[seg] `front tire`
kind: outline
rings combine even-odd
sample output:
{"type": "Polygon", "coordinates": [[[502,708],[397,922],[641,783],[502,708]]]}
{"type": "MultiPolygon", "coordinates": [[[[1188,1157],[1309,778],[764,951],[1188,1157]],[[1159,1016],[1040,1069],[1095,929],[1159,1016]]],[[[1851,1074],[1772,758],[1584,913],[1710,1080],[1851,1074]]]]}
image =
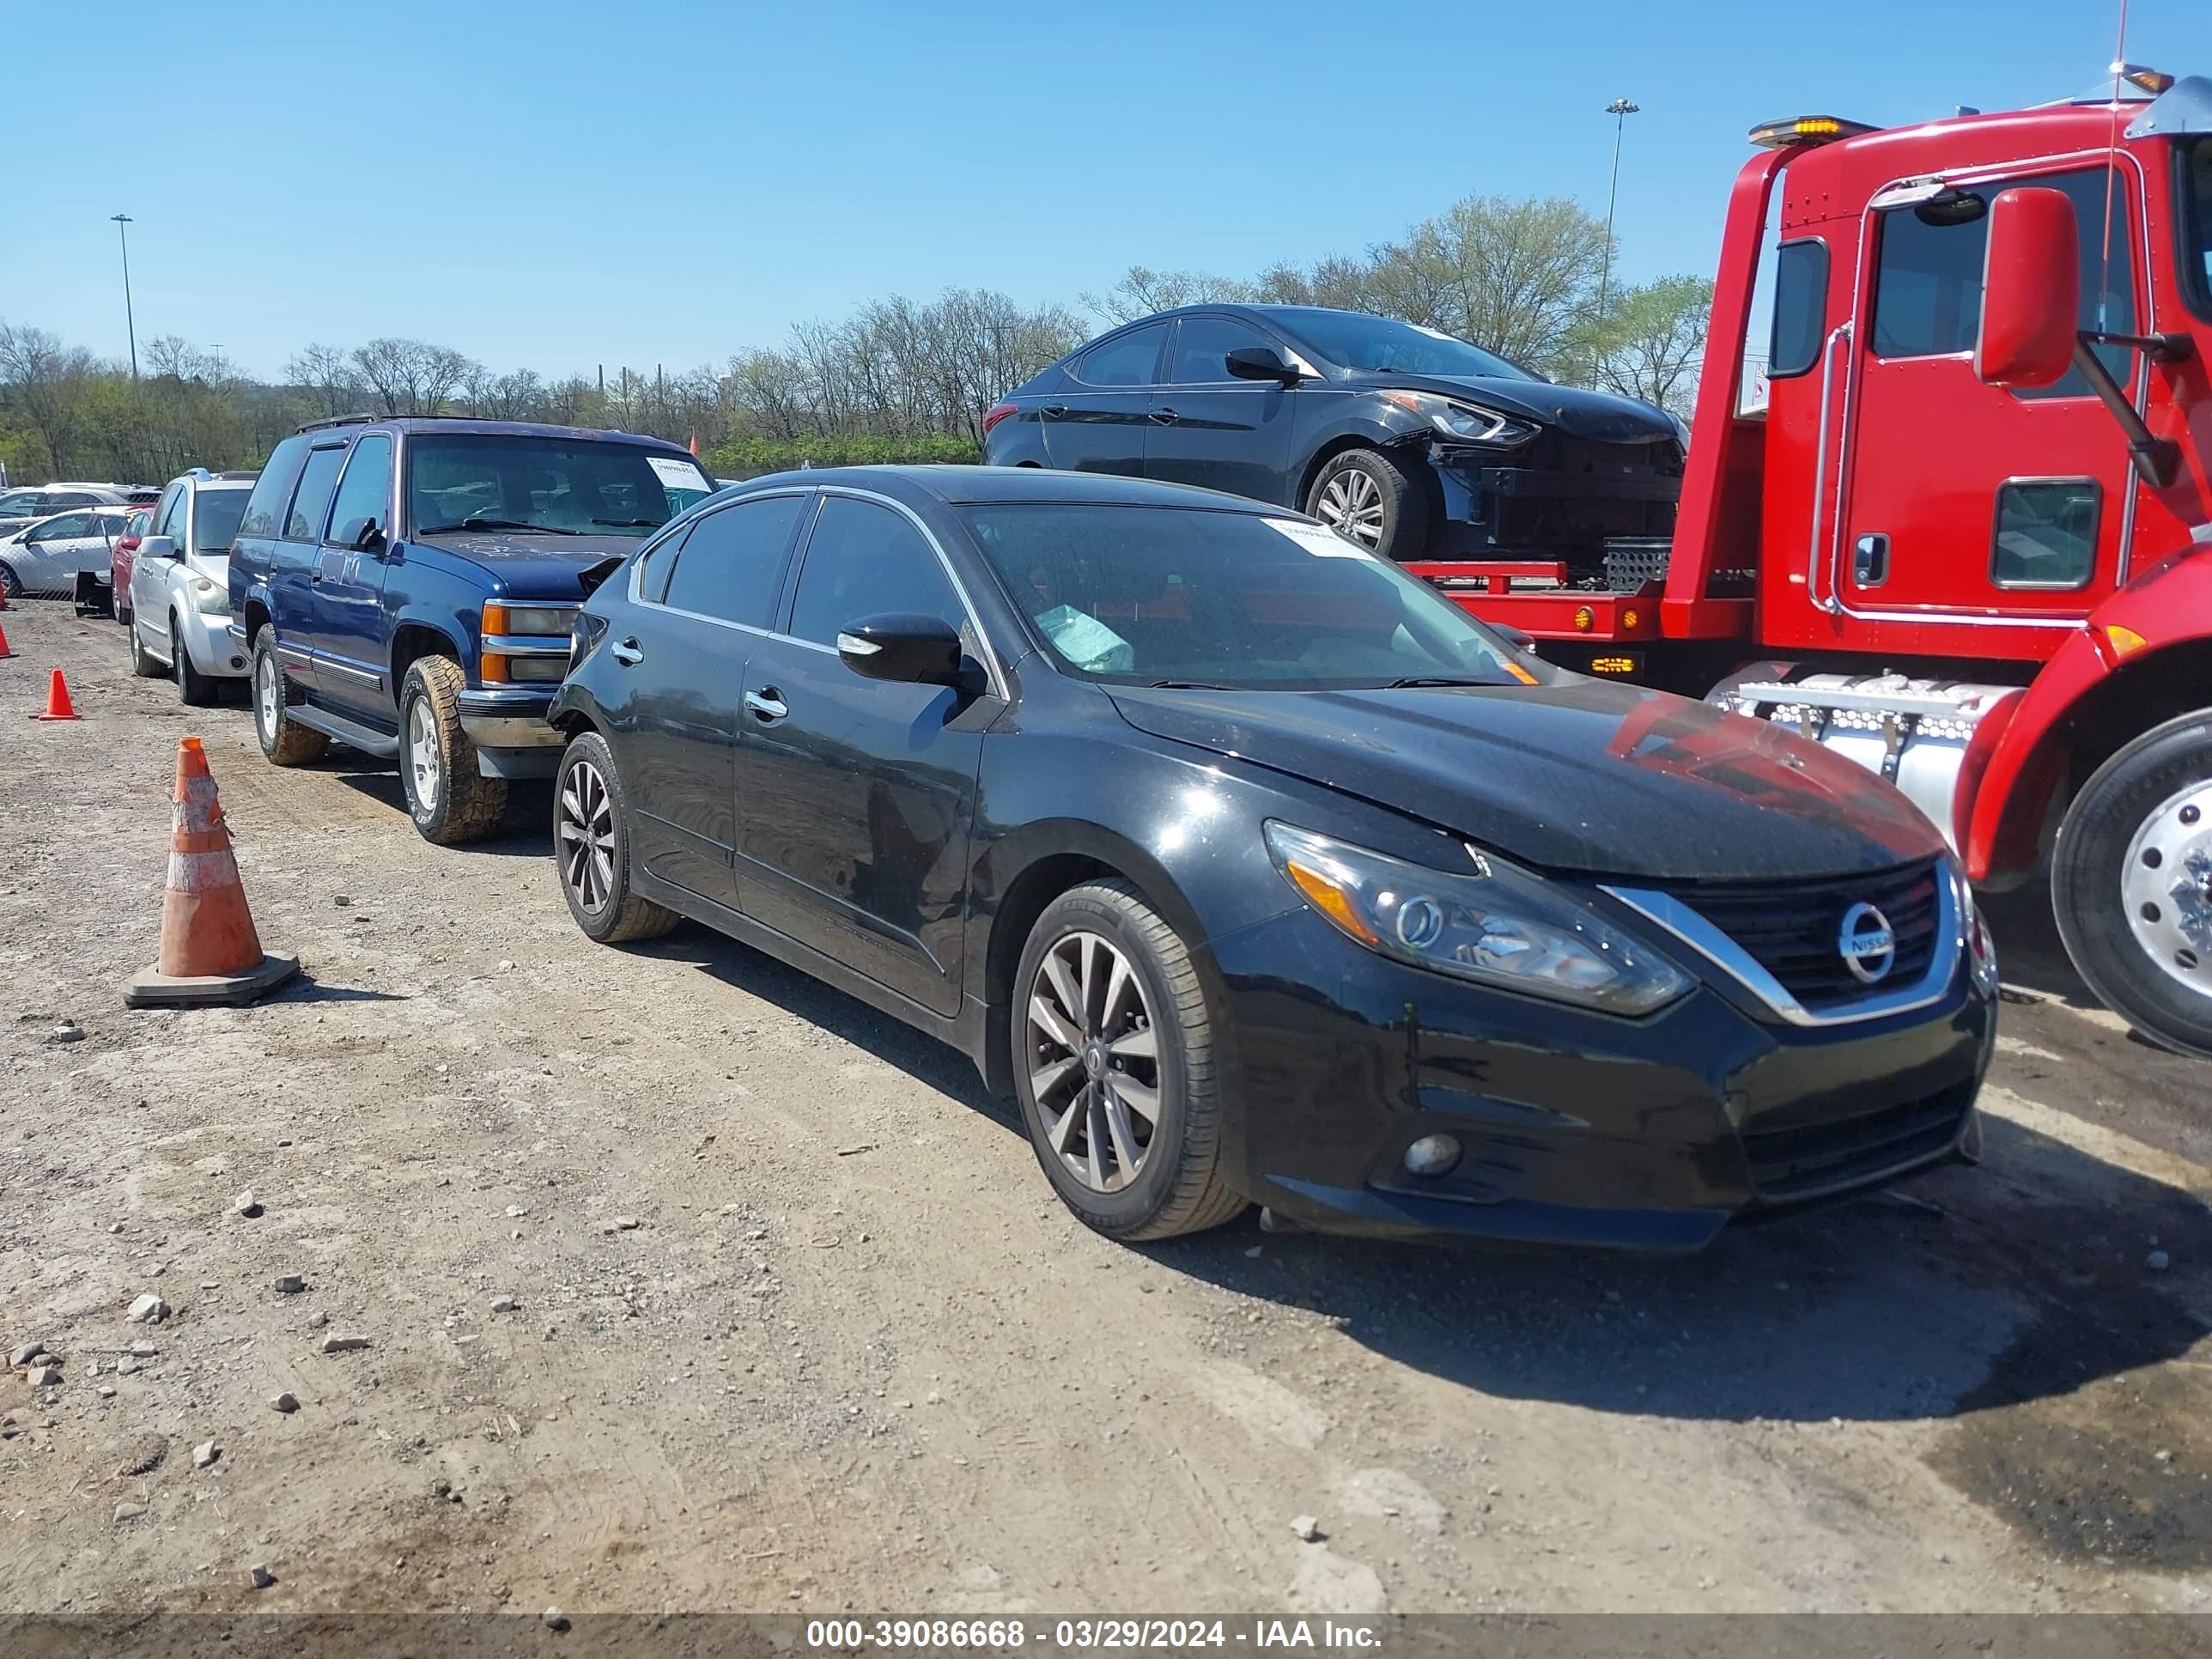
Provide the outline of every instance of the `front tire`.
{"type": "Polygon", "coordinates": [[[1041,1166],[1062,1200],[1085,1224],[1110,1237],[1130,1242],[1163,1238],[1218,1226],[1242,1212],[1249,1200],[1225,1184],[1219,1166],[1219,1093],[1212,1048],[1212,1015],[1188,951],[1173,928],[1127,884],[1110,879],[1075,887],[1049,904],[1031,931],[1018,968],[1012,1034],[1013,1072],[1023,1115],[1041,1166]]]}
{"type": "Polygon", "coordinates": [[[1427,545],[1430,514],[1428,496],[1423,482],[1409,466],[1389,454],[1374,449],[1355,448],[1335,456],[1321,469],[1310,489],[1304,510],[1357,544],[1386,558],[1401,562],[1420,558],[1427,545]]]}
{"type": "Polygon", "coordinates": [[[555,852],[564,897],[579,928],[598,943],[619,944],[660,937],[681,920],[675,912],[636,895],[632,889],[627,811],[623,785],[609,744],[599,732],[587,731],[576,736],[565,749],[555,788],[555,852]]]}
{"type": "Polygon", "coordinates": [[[420,835],[434,844],[450,847],[483,838],[499,824],[507,801],[507,781],[481,775],[476,747],[461,726],[459,701],[466,684],[459,665],[447,657],[423,657],[407,670],[400,698],[400,769],[411,816],[420,835]]]}
{"type": "Polygon", "coordinates": [[[323,757],[331,741],[325,734],[311,729],[292,719],[288,710],[303,700],[301,695],[289,682],[277,655],[274,625],[264,625],[255,634],[252,650],[253,704],[257,736],[265,757],[274,765],[289,768],[310,763],[323,757]]]}
{"type": "Polygon", "coordinates": [[[188,707],[208,707],[216,702],[220,689],[214,679],[199,672],[193,663],[184,636],[181,620],[177,613],[172,612],[169,618],[173,672],[180,701],[188,707]]]}
{"type": "Polygon", "coordinates": [[[25,597],[26,590],[18,574],[11,566],[0,562],[0,598],[13,600],[25,597]]]}
{"type": "Polygon", "coordinates": [[[2052,858],[2053,909],[2069,957],[2092,991],[2147,1037],[2177,1051],[2212,1058],[2212,711],[2198,711],[2156,726],[2124,746],[2094,773],[2067,811],[2052,858]]]}

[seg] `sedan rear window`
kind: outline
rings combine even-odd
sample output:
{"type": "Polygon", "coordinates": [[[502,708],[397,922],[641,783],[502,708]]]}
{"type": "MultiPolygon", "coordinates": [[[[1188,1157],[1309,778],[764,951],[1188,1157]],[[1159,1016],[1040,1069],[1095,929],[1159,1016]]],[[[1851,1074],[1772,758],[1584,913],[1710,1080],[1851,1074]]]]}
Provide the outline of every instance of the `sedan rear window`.
{"type": "Polygon", "coordinates": [[[1431,589],[1324,528],[1299,520],[1191,508],[1025,502],[970,507],[964,516],[1011,599],[1024,611],[1063,671],[1080,678],[1124,684],[1180,684],[1237,689],[1346,689],[1433,680],[1493,684],[1532,683],[1509,648],[1431,589]]]}

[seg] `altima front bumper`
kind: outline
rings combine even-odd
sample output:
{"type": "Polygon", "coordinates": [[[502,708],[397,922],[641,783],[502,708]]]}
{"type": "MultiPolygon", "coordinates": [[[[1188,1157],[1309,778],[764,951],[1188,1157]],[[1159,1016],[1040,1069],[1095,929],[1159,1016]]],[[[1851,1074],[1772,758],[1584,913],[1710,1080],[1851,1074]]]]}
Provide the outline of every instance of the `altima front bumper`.
{"type": "Polygon", "coordinates": [[[1360,949],[1310,912],[1295,912],[1211,945],[1228,998],[1231,1054],[1223,1146],[1232,1182],[1285,1218],[1317,1230],[1377,1235],[1454,1234],[1662,1252],[1695,1250],[1733,1220],[1781,1212],[1863,1191],[1971,1149],[1973,1100],[1994,1048],[1995,1012],[1961,961],[1937,1002],[1885,1018],[1809,1030],[1758,1017],[1753,999],[1709,983],[1659,1013],[1635,1021],[1495,992],[1396,963],[1360,949]],[[1424,1178],[1408,1172],[1405,1152],[1416,1139],[1449,1134],[1462,1150],[1449,1170],[1424,1178]]]}

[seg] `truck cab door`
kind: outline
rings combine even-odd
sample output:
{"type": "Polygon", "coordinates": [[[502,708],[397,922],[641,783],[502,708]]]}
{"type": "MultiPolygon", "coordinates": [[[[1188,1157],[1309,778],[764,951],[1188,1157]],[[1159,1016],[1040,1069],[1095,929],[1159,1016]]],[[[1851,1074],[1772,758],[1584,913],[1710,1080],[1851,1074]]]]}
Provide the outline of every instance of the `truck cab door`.
{"type": "MultiPolygon", "coordinates": [[[[2014,391],[1982,385],[1975,373],[1988,203],[2009,186],[2056,187],[2072,198],[2081,245],[2080,327],[2137,333],[2145,302],[2136,258],[2142,185],[2136,160],[2124,152],[2117,163],[1923,181],[1876,196],[1860,228],[1862,285],[1849,353],[1852,371],[1831,410],[1835,434],[1820,460],[1837,507],[1813,554],[1813,592],[1861,643],[2027,659],[2047,656],[2053,630],[2074,626],[2126,579],[2136,488],[2123,433],[2076,368],[2051,387],[2014,391]],[[1971,642],[1959,630],[1892,632],[1920,623],[1972,625],[1971,642]]],[[[2139,408],[2145,387],[2142,355],[2126,348],[2098,347],[2100,356],[2139,408]]]]}

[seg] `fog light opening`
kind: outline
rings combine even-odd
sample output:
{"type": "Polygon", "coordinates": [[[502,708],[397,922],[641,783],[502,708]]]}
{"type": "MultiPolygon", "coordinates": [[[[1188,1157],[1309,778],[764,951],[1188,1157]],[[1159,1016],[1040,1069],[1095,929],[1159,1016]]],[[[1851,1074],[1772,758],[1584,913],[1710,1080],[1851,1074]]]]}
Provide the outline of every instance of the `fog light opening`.
{"type": "Polygon", "coordinates": [[[1462,1155],[1462,1143],[1453,1135],[1439,1133],[1423,1136],[1411,1144],[1404,1153],[1403,1163],[1407,1171],[1417,1177],[1433,1179],[1449,1174],[1457,1164],[1462,1155]]]}

